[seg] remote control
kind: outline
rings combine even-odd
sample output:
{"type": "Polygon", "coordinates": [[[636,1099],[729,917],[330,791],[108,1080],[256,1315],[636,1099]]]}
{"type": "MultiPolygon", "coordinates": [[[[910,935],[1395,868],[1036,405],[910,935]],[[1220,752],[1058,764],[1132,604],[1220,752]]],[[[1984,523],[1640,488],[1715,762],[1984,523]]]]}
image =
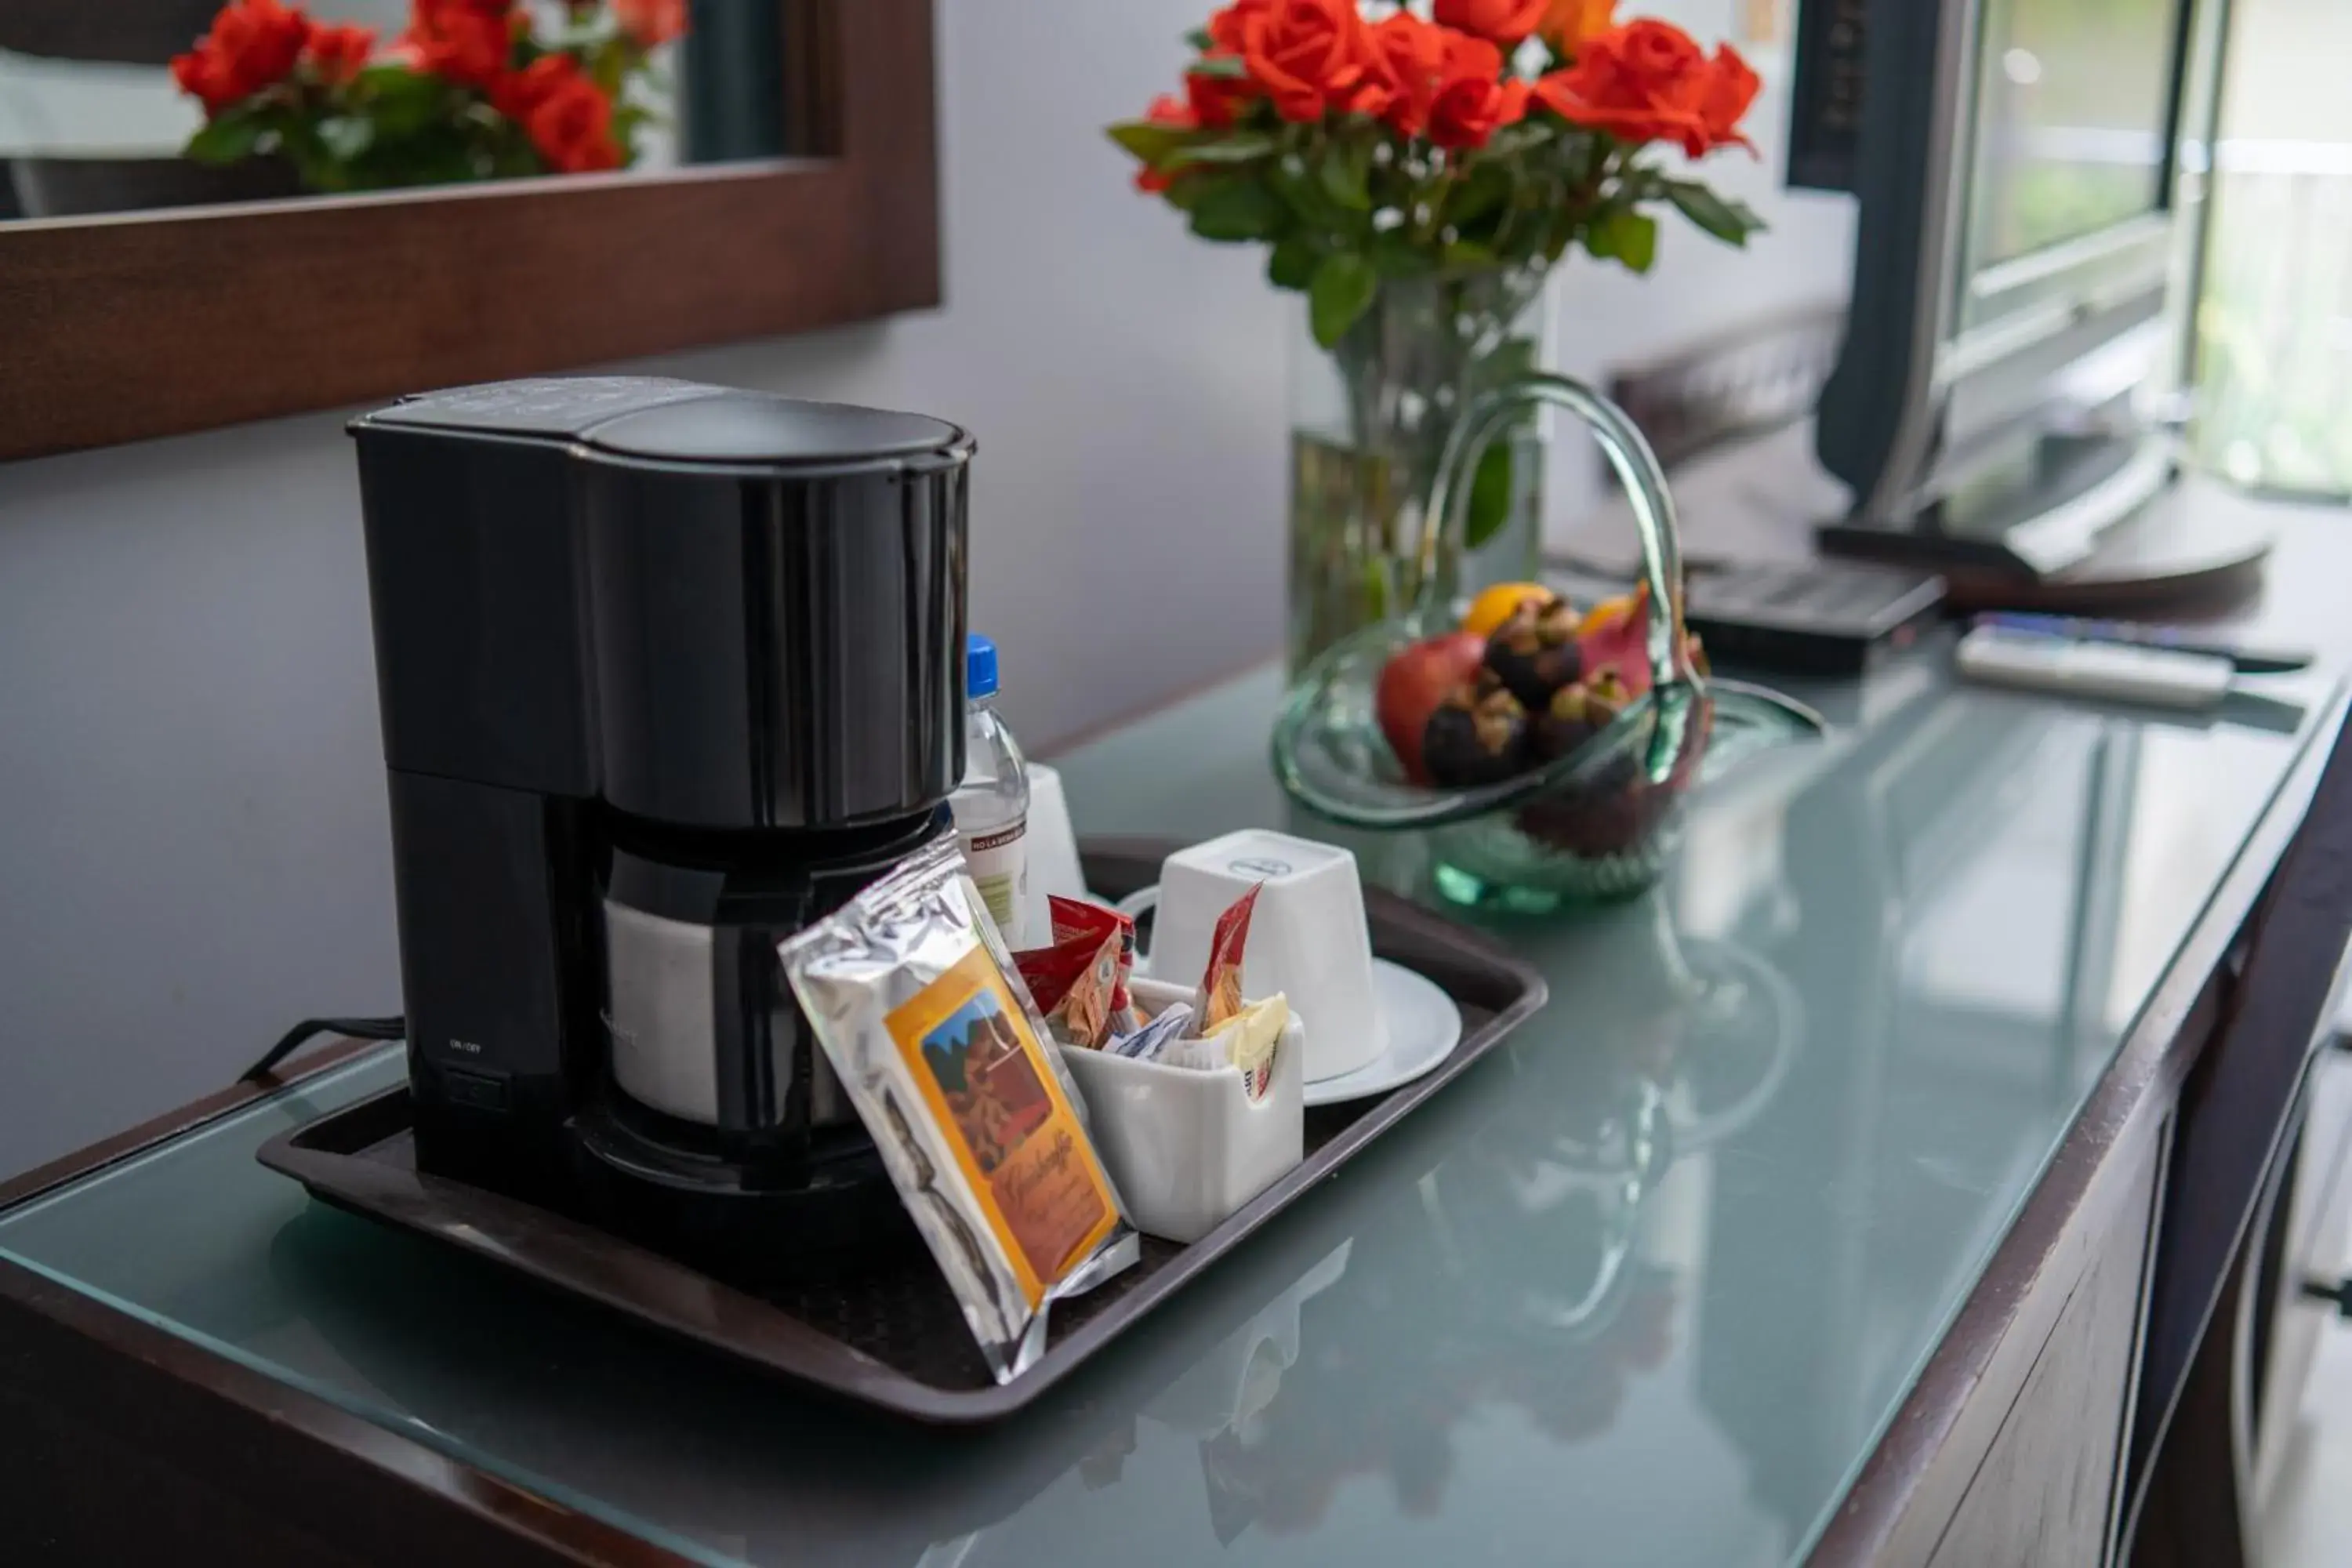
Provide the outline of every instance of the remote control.
{"type": "Polygon", "coordinates": [[[1981,625],[1967,634],[1958,646],[1958,667],[1964,676],[1988,683],[2089,699],[2135,703],[2184,710],[2206,710],[2218,706],[2230,690],[2235,670],[2225,658],[2105,642],[2078,641],[1981,625]]]}

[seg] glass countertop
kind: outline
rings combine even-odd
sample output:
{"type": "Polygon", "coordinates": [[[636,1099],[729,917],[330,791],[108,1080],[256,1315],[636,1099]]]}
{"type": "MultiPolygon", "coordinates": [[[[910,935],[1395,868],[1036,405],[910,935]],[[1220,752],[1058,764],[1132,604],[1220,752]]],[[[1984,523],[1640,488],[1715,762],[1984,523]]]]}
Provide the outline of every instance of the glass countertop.
{"type": "MultiPolygon", "coordinates": [[[[1702,795],[1668,883],[1641,902],[1576,919],[1492,928],[1549,976],[1551,1005],[1507,1042],[1034,1408],[984,1431],[934,1433],[823,1404],[415,1238],[318,1204],[252,1157],[278,1132],[401,1079],[398,1050],[383,1049],[0,1216],[0,1250],[16,1261],[395,1430],[704,1563],[1033,1568],[1045,1563],[1561,1563],[1745,1568],[1801,1558],[1869,1452],[2149,993],[2330,705],[2326,682],[2287,683],[2302,721],[2181,725],[1950,686],[1932,657],[1855,691],[1809,692],[1839,723],[1826,742],[1756,760],[1702,795]],[[1634,1128],[1664,1129],[1646,1163],[1634,1128]]],[[[1278,682],[1268,670],[1219,687],[1056,760],[1082,832],[1204,837],[1244,825],[1278,825],[1349,842],[1372,881],[1412,891],[1425,877],[1418,840],[1331,834],[1292,816],[1264,761],[1278,682]]]]}

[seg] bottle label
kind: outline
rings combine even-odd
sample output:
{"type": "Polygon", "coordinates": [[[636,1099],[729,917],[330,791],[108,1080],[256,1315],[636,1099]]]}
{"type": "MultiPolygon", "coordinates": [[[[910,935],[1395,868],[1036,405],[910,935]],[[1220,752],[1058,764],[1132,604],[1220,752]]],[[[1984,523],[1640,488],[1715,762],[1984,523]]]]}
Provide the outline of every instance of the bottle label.
{"type": "Polygon", "coordinates": [[[961,837],[968,872],[1009,947],[1020,948],[1023,935],[1017,923],[1026,895],[1027,876],[1024,816],[1007,825],[961,837]]]}

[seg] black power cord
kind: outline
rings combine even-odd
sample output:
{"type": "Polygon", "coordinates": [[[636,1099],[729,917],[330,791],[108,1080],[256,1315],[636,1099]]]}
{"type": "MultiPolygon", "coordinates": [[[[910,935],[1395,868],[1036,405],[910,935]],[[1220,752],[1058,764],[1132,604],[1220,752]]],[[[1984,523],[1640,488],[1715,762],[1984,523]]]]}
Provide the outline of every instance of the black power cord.
{"type": "Polygon", "coordinates": [[[237,1082],[252,1081],[270,1076],[276,1067],[310,1038],[326,1033],[372,1040],[393,1040],[404,1037],[407,1029],[403,1015],[371,1018],[314,1018],[303,1020],[289,1031],[260,1058],[240,1074],[237,1082]]]}

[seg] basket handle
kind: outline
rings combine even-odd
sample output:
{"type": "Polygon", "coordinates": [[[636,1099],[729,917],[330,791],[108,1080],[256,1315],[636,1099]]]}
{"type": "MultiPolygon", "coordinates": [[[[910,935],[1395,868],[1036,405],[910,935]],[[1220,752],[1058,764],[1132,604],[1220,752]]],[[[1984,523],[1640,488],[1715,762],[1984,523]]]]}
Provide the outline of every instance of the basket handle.
{"type": "Polygon", "coordinates": [[[1577,380],[1549,373],[1529,373],[1482,395],[1471,404],[1448,437],[1423,516],[1420,616],[1445,616],[1453,588],[1435,570],[1440,560],[1457,554],[1467,531],[1469,502],[1476,466],[1486,447],[1530,407],[1547,405],[1565,408],[1591,430],[1631,501],[1642,545],[1644,581],[1649,590],[1645,648],[1654,688],[1696,680],[1685,660],[1683,581],[1677,521],[1666,479],[1653,448],[1629,416],[1614,402],[1577,380]]]}

